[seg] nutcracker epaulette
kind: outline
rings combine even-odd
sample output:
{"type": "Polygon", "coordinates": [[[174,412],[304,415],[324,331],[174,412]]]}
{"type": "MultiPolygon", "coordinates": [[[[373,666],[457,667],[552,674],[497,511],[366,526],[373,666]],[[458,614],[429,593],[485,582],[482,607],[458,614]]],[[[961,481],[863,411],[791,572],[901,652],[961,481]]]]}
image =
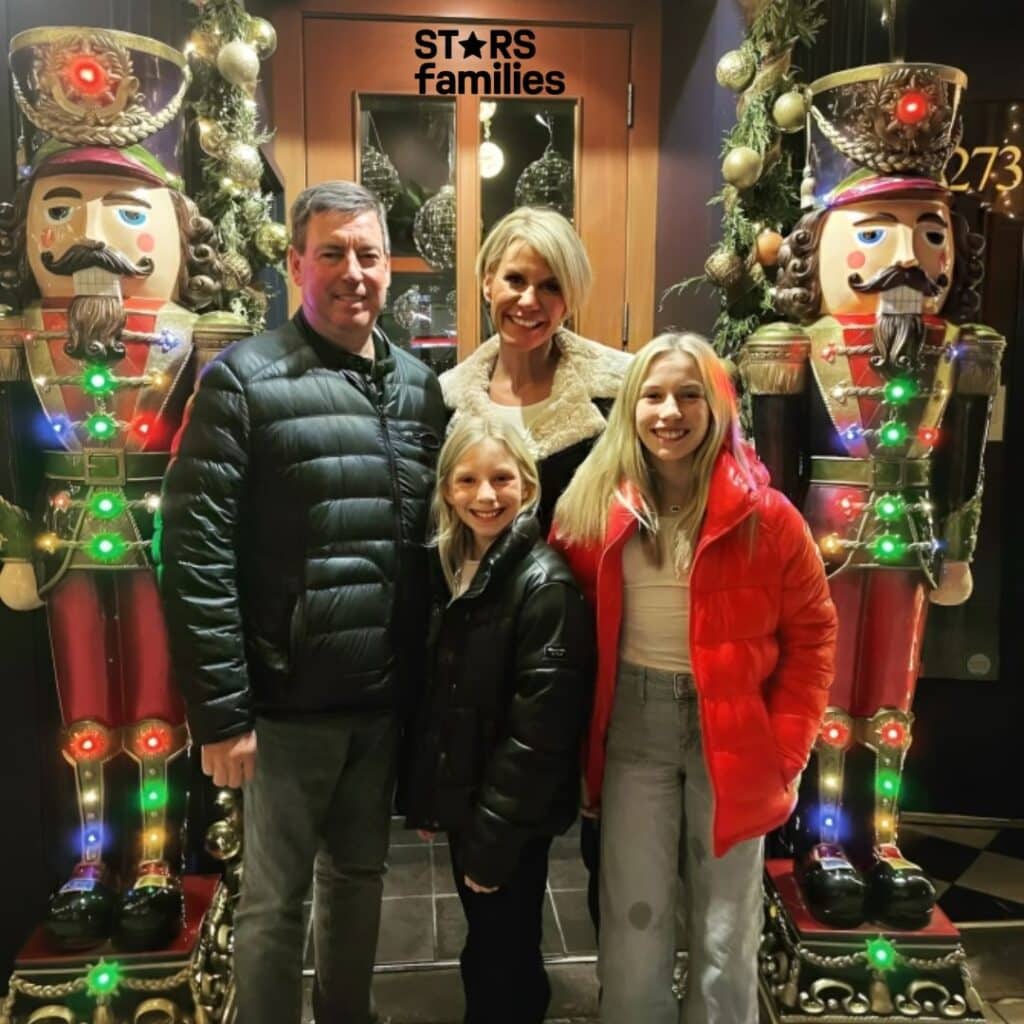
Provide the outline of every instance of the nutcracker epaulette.
{"type": "Polygon", "coordinates": [[[751,394],[764,395],[801,394],[806,388],[808,362],[811,346],[808,334],[800,325],[782,322],[761,325],[743,345],[738,358],[738,366],[745,389],[751,394]]]}
{"type": "Polygon", "coordinates": [[[961,326],[957,343],[959,368],[955,388],[957,394],[994,396],[998,390],[1002,357],[1006,344],[1005,338],[992,328],[982,324],[969,323],[961,326]]]}
{"type": "Polygon", "coordinates": [[[27,379],[28,375],[23,348],[22,335],[27,326],[23,318],[11,312],[9,307],[0,306],[0,383],[27,379]]]}
{"type": "Polygon", "coordinates": [[[234,342],[250,336],[254,333],[250,324],[242,317],[229,311],[219,310],[202,314],[194,324],[192,338],[196,354],[196,374],[200,373],[207,363],[217,356],[221,351],[234,342]]]}

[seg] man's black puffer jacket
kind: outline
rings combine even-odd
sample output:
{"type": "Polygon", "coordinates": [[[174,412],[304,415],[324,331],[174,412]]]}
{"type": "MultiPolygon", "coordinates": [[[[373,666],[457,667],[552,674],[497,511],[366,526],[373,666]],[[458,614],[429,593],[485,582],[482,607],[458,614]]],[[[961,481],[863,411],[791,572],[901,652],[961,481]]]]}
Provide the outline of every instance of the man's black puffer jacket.
{"type": "Polygon", "coordinates": [[[254,716],[391,708],[402,701],[400,654],[408,654],[413,665],[421,660],[427,584],[426,521],[437,453],[444,434],[446,415],[437,379],[422,363],[378,337],[372,374],[369,362],[336,350],[306,326],[301,314],[283,327],[229,347],[205,371],[164,482],[160,546],[161,586],[177,681],[185,695],[192,738],[202,745],[250,730],[254,716]]]}
{"type": "Polygon", "coordinates": [[[450,830],[459,834],[460,859],[470,877],[482,885],[501,885],[513,873],[523,842],[531,836],[560,834],[572,824],[578,813],[580,786],[580,746],[593,680],[594,643],[592,618],[571,574],[560,557],[542,541],[536,518],[522,515],[488,550],[467,592],[449,603],[438,565],[431,620],[428,682],[407,753],[405,784],[409,827],[450,830]]]}

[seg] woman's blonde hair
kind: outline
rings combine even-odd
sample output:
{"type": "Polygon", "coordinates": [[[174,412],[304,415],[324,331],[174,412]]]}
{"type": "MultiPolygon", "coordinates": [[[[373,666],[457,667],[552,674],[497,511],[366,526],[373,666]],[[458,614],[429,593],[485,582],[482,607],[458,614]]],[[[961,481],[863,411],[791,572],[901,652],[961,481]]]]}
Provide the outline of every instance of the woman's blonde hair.
{"type": "Polygon", "coordinates": [[[571,316],[578,312],[586,300],[592,281],[592,270],[583,243],[571,223],[556,210],[540,207],[518,207],[502,218],[492,229],[484,241],[477,258],[476,275],[482,287],[487,275],[493,274],[510,246],[517,242],[529,245],[547,263],[558,282],[566,305],[566,317],[571,316]]]}
{"type": "Polygon", "coordinates": [[[540,494],[539,474],[536,463],[520,431],[513,425],[500,420],[477,416],[464,416],[459,418],[440,451],[437,466],[437,476],[432,505],[435,539],[444,575],[451,591],[456,589],[457,574],[473,549],[473,532],[457,515],[445,497],[452,473],[470,449],[488,439],[503,445],[515,461],[523,481],[523,503],[519,514],[532,514],[538,505],[540,494]]]}
{"type": "Polygon", "coordinates": [[[710,413],[707,435],[693,454],[693,488],[689,501],[684,505],[677,534],[672,545],[679,568],[688,564],[691,544],[696,537],[706,509],[713,466],[723,445],[731,451],[751,487],[757,485],[745,454],[735,392],[729,374],[708,342],[695,333],[663,333],[646,344],[631,361],[605,430],[557,503],[555,514],[559,535],[569,541],[590,542],[603,540],[612,501],[619,501],[633,513],[650,536],[656,535],[658,527],[658,477],[636,429],[636,411],[643,385],[655,361],[674,352],[690,356],[696,364],[710,413]],[[639,496],[638,502],[631,497],[631,490],[639,496]]]}

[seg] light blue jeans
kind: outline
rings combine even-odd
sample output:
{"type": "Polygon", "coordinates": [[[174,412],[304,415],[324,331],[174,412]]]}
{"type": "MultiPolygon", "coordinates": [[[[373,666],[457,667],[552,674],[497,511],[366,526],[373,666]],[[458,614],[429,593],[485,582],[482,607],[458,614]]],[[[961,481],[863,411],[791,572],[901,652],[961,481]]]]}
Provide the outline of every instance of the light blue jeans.
{"type": "Polygon", "coordinates": [[[607,761],[602,793],[600,900],[600,934],[601,1022],[614,1024],[757,1024],[757,955],[762,923],[763,837],[742,842],[717,859],[712,852],[713,796],[703,756],[697,698],[691,675],[645,668],[621,662],[607,745],[607,761]],[[681,1007],[671,990],[676,938],[675,914],[680,866],[683,875],[685,919],[689,955],[687,991],[681,1007]]]}
{"type": "Polygon", "coordinates": [[[238,1024],[299,1024],[301,1016],[303,950],[302,905],[314,879],[312,936],[316,977],[313,999],[317,1024],[366,1024],[375,1019],[371,1003],[371,985],[378,934],[394,785],[397,727],[391,713],[312,716],[302,721],[256,719],[257,757],[255,778],[244,786],[244,842],[242,883],[235,935],[234,964],[238,995],[238,1024]]]}

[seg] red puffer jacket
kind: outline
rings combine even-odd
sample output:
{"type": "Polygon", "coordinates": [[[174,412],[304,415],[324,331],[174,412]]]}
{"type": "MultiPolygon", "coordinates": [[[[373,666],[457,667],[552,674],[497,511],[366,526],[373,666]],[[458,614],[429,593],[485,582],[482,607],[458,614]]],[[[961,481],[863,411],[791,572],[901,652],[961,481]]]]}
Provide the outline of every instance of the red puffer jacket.
{"type": "MultiPolygon", "coordinates": [[[[723,449],[713,469],[707,510],[691,565],[689,638],[692,667],[698,693],[703,746],[715,798],[713,840],[715,856],[723,855],[736,842],[763,834],[782,824],[792,812],[797,795],[792,784],[803,768],[818,732],[833,675],[836,619],[820,555],[799,512],[779,493],[765,484],[750,488],[731,453],[723,449]],[[754,514],[753,530],[743,525],[754,514]]],[[[550,542],[563,554],[596,612],[598,635],[597,681],[585,757],[586,786],[594,804],[598,804],[605,764],[605,743],[614,700],[623,604],[623,547],[638,527],[635,517],[617,501],[610,510],[604,543],[580,545],[559,540],[557,521],[550,542]]]]}

